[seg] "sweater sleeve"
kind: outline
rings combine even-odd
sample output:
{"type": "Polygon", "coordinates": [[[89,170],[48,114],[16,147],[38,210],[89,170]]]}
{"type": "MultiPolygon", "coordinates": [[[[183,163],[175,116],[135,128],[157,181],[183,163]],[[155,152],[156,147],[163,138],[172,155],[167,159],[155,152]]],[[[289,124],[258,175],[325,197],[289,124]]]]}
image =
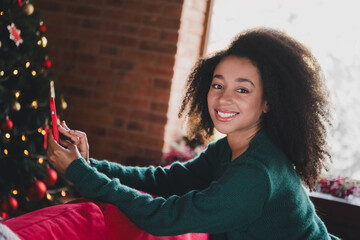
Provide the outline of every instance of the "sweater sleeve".
{"type": "Polygon", "coordinates": [[[209,157],[213,155],[212,150],[212,144],[210,144],[208,148],[197,157],[183,164],[178,162],[173,163],[169,168],[157,167],[152,166],[148,167],[142,167],[124,166],[118,163],[110,162],[105,160],[101,161],[90,158],[91,166],[92,166],[102,173],[103,173],[111,179],[116,178],[124,185],[155,195],[164,197],[175,194],[179,195],[183,194],[191,189],[202,189],[209,185],[215,168],[209,157]]]}
{"type": "Polygon", "coordinates": [[[267,176],[261,168],[251,164],[232,165],[219,180],[212,182],[205,190],[192,190],[181,196],[173,195],[166,199],[161,197],[153,198],[149,195],[140,193],[136,190],[124,185],[117,179],[111,179],[88,165],[83,158],[79,158],[71,163],[66,172],[66,176],[77,188],[83,196],[96,199],[114,204],[122,211],[138,226],[151,234],[159,236],[167,236],[183,234],[188,232],[217,233],[237,229],[244,229],[261,215],[262,208],[268,197],[269,193],[269,181],[267,176]]]}

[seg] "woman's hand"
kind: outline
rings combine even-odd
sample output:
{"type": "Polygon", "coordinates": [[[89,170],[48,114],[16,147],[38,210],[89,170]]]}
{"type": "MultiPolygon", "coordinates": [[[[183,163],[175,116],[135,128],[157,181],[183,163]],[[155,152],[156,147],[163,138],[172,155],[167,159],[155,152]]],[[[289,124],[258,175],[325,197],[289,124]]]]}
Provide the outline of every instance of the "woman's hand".
{"type": "Polygon", "coordinates": [[[77,146],[69,141],[63,141],[60,143],[64,146],[59,145],[55,140],[51,131],[49,131],[48,136],[48,144],[47,153],[48,159],[51,165],[62,174],[65,174],[68,167],[73,161],[81,156],[80,152],[78,150],[77,146]]]}
{"type": "MultiPolygon", "coordinates": [[[[72,143],[76,145],[82,157],[89,163],[89,146],[87,138],[86,133],[76,130],[71,130],[66,124],[63,120],[59,126],[58,124],[58,128],[59,132],[70,139],[72,143]]],[[[65,143],[66,145],[66,142],[62,140],[60,140],[60,144],[64,146],[65,143]]]]}

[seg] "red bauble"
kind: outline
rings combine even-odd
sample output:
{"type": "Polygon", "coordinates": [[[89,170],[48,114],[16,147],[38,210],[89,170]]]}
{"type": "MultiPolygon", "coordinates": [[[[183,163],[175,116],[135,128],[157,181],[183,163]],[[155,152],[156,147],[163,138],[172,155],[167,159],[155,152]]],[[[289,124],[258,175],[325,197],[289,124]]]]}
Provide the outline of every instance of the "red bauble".
{"type": "Polygon", "coordinates": [[[47,29],[45,25],[40,25],[42,26],[39,26],[38,30],[42,32],[46,32],[47,29]]]}
{"type": "Polygon", "coordinates": [[[46,192],[47,189],[45,183],[42,181],[38,180],[29,188],[27,196],[31,201],[36,201],[41,199],[45,196],[46,192]]]}
{"type": "Polygon", "coordinates": [[[42,181],[47,185],[45,186],[49,186],[47,187],[52,186],[56,183],[58,177],[57,173],[54,169],[50,168],[48,168],[47,171],[47,178],[42,181]]]}
{"type": "Polygon", "coordinates": [[[2,122],[1,127],[2,130],[9,131],[13,128],[13,123],[10,119],[6,118],[8,119],[4,119],[6,120],[2,122]]]}
{"type": "Polygon", "coordinates": [[[13,197],[9,197],[6,201],[5,199],[1,204],[1,210],[5,212],[11,213],[15,212],[18,206],[18,204],[17,200],[13,197]]]}
{"type": "Polygon", "coordinates": [[[7,213],[5,212],[0,211],[0,222],[3,221],[7,220],[9,218],[7,213]]]}
{"type": "Polygon", "coordinates": [[[43,62],[43,66],[46,68],[50,68],[51,66],[51,61],[50,60],[46,60],[43,62]]]}

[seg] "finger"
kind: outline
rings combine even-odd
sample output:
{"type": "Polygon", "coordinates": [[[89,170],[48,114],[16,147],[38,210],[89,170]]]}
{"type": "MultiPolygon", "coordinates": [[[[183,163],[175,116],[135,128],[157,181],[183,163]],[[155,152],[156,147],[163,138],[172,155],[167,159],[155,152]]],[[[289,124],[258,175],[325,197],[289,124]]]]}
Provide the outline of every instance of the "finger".
{"type": "Polygon", "coordinates": [[[73,136],[70,132],[70,130],[68,130],[61,125],[58,125],[58,129],[60,133],[67,137],[73,142],[76,144],[80,143],[79,142],[79,138],[77,136],[73,136]]]}
{"type": "Polygon", "coordinates": [[[64,140],[60,139],[60,145],[67,148],[72,144],[69,140],[64,140]]]}
{"type": "Polygon", "coordinates": [[[70,132],[69,130],[70,134],[74,135],[80,138],[85,138],[86,140],[86,133],[78,130],[70,130],[70,132]]]}
{"type": "Polygon", "coordinates": [[[65,121],[62,121],[61,123],[62,127],[66,128],[65,129],[69,131],[70,130],[71,130],[67,125],[65,121]]]}
{"type": "Polygon", "coordinates": [[[54,138],[53,133],[50,131],[48,134],[48,149],[51,148],[49,149],[53,149],[55,150],[61,148],[61,149],[65,150],[65,148],[58,144],[54,138]]]}

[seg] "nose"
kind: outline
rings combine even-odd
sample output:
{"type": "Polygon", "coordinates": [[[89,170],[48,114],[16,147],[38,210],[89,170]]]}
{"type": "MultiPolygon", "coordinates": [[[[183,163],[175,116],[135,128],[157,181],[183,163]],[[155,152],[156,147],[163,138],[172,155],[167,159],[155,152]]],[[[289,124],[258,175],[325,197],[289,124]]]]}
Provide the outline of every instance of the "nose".
{"type": "Polygon", "coordinates": [[[233,100],[232,95],[230,91],[226,89],[227,90],[222,91],[222,92],[219,98],[219,103],[223,105],[228,105],[233,103],[233,100]]]}

